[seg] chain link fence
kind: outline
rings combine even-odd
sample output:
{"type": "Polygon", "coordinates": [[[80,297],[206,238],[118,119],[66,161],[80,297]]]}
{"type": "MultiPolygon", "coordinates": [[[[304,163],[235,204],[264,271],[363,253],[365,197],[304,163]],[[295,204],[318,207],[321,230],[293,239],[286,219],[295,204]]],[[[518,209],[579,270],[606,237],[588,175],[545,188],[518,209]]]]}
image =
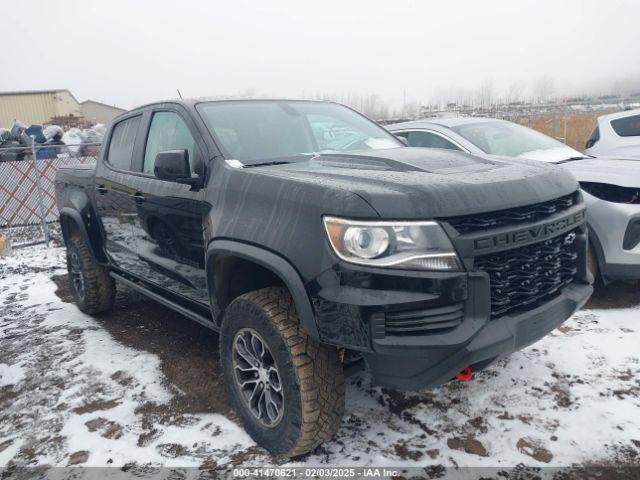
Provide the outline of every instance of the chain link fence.
{"type": "Polygon", "coordinates": [[[13,247],[23,246],[50,241],[52,236],[57,237],[59,233],[55,188],[55,177],[57,169],[61,167],[83,164],[95,164],[101,145],[84,143],[79,145],[38,145],[31,147],[20,147],[0,148],[0,235],[10,238],[13,247]]]}

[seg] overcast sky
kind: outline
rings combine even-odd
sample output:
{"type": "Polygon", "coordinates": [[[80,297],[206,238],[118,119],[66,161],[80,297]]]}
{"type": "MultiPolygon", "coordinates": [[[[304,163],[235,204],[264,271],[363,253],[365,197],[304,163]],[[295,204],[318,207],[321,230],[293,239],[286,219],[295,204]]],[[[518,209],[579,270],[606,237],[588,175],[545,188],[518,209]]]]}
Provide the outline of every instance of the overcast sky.
{"type": "Polygon", "coordinates": [[[354,92],[378,94],[391,103],[401,102],[404,89],[408,101],[428,101],[435,93],[451,87],[476,88],[489,78],[499,93],[515,81],[529,87],[543,74],[554,78],[557,91],[574,93],[597,85],[606,88],[614,78],[640,77],[640,27],[640,1],[632,0],[472,0],[468,1],[368,0],[197,1],[193,0],[93,0],[71,1],[32,0],[26,4],[2,5],[0,91],[67,88],[81,101],[89,98],[128,108],[151,101],[175,97],[177,87],[185,97],[231,95],[246,89],[276,96],[298,97],[304,94],[354,92]]]}

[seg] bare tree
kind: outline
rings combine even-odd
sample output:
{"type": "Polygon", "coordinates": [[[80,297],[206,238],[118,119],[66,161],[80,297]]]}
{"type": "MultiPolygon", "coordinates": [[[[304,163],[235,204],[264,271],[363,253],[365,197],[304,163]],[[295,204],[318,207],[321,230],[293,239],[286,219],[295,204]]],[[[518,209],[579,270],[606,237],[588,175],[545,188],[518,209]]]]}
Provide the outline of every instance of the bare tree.
{"type": "Polygon", "coordinates": [[[492,78],[486,78],[481,84],[478,93],[478,100],[480,108],[485,109],[490,108],[494,101],[494,97],[495,93],[494,83],[492,78]]]}
{"type": "Polygon", "coordinates": [[[335,93],[317,92],[312,98],[323,100],[332,101],[346,105],[356,110],[373,119],[378,120],[387,119],[389,116],[389,105],[376,94],[371,94],[365,95],[357,93],[335,93]]]}
{"type": "Polygon", "coordinates": [[[523,95],[525,90],[526,84],[521,81],[513,81],[506,90],[505,95],[505,103],[510,104],[510,103],[519,102],[523,100],[523,95]]]}
{"type": "Polygon", "coordinates": [[[629,76],[624,78],[620,78],[613,81],[611,85],[610,92],[612,94],[621,97],[626,97],[630,95],[635,93],[640,92],[640,76],[635,77],[629,76]]]}
{"type": "Polygon", "coordinates": [[[552,98],[555,90],[555,81],[553,77],[547,76],[540,76],[536,81],[533,87],[532,96],[533,94],[533,99],[539,103],[549,102],[552,98]]]}

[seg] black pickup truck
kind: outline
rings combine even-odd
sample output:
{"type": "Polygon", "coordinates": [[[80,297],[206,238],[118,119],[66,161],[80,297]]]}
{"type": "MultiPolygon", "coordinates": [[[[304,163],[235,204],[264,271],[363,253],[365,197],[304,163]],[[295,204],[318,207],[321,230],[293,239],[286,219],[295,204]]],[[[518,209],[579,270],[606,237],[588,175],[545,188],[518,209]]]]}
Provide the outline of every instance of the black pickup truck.
{"type": "Polygon", "coordinates": [[[380,126],[347,107],[327,102],[264,100],[224,101],[181,100],[147,105],[121,115],[110,126],[96,167],[61,168],[56,176],[57,198],[74,296],[80,310],[94,315],[112,307],[117,283],[133,288],[219,333],[221,362],[232,404],[255,441],[274,453],[296,456],[314,449],[338,429],[344,409],[344,376],[366,365],[375,384],[410,390],[436,386],[459,376],[464,377],[543,337],[585,303],[593,289],[586,268],[587,241],[584,206],[576,180],[559,166],[509,159],[485,158],[448,150],[409,148],[380,126]]]}

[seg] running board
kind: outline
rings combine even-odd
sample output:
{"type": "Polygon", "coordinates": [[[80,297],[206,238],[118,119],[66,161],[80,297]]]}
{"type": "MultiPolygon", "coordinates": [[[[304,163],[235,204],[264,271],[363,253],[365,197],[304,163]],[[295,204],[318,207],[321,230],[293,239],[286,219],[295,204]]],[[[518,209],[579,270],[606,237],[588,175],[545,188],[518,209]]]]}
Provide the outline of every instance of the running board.
{"type": "Polygon", "coordinates": [[[192,311],[185,307],[165,298],[162,296],[146,288],[140,284],[124,277],[112,271],[109,275],[118,282],[119,282],[152,299],[202,325],[207,328],[215,331],[219,331],[219,328],[209,319],[192,311]]]}

